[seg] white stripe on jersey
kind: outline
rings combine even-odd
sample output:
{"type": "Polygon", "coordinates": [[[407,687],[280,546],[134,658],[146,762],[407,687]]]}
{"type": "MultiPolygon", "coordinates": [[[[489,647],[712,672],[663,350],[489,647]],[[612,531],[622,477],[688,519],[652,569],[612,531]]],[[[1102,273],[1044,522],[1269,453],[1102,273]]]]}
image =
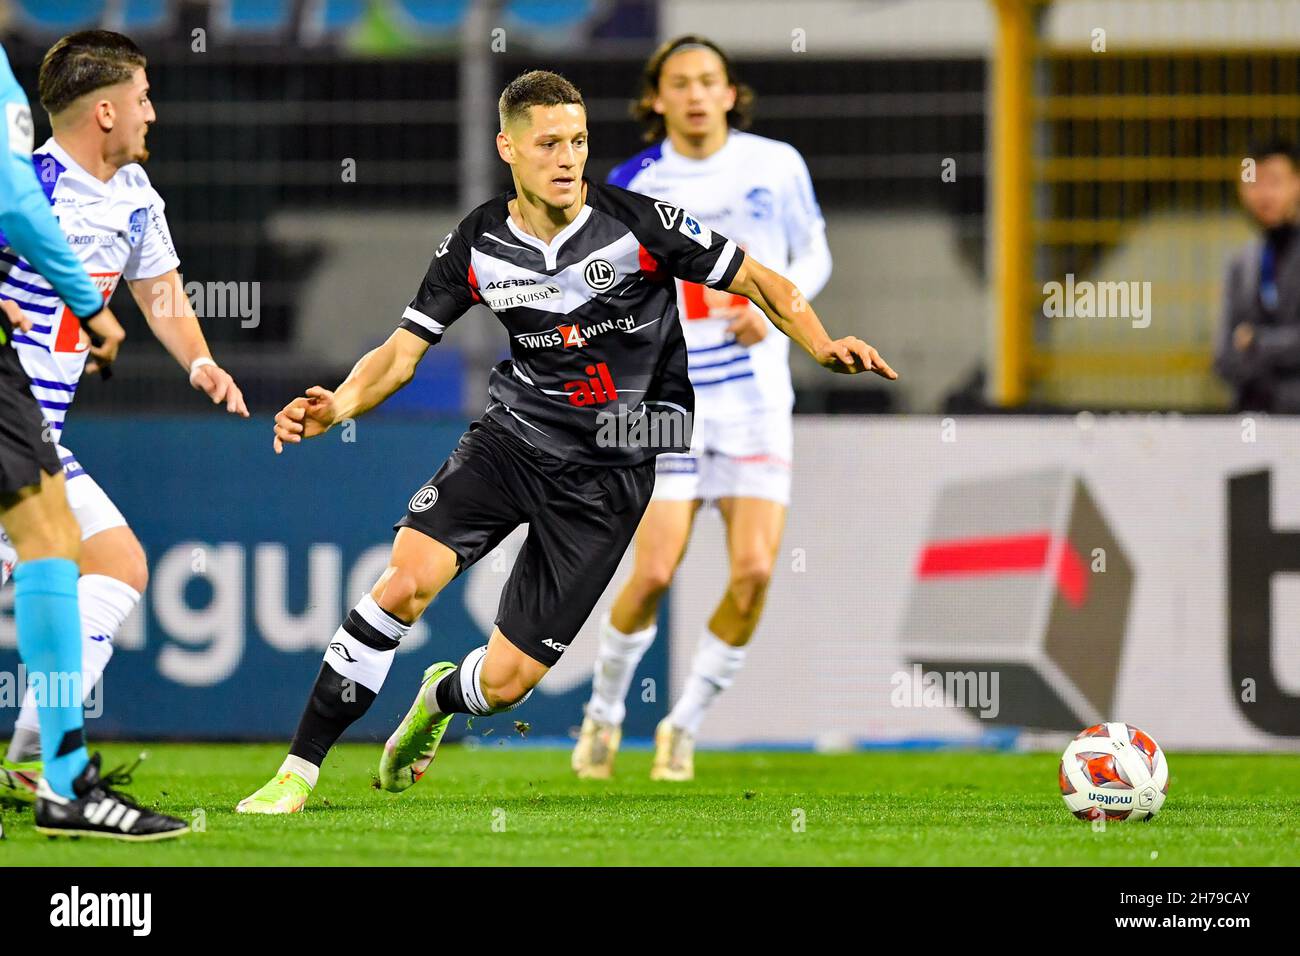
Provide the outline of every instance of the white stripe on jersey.
{"type": "Polygon", "coordinates": [[[735,241],[728,240],[718,258],[717,263],[704,284],[712,287],[724,275],[726,270],[730,265],[737,252],[735,241]]]}
{"type": "Polygon", "coordinates": [[[558,254],[567,241],[579,232],[589,219],[592,212],[592,207],[584,204],[578,215],[558,233],[553,237],[549,243],[522,231],[511,218],[507,218],[506,223],[511,233],[527,245],[542,253],[547,270],[556,268],[558,254]]]}
{"type": "Polygon", "coordinates": [[[482,236],[503,246],[516,249],[527,252],[528,250],[526,247],[511,243],[505,241],[485,231],[482,236]]]}
{"type": "MultiPolygon", "coordinates": [[[[526,426],[549,438],[550,436],[543,430],[537,426],[523,418],[507,405],[500,402],[490,402],[486,410],[490,412],[493,408],[498,406],[504,409],[506,412],[526,426]]],[[[527,442],[531,445],[533,443],[527,442]]]]}
{"type": "Polygon", "coordinates": [[[445,330],[445,326],[436,322],[429,317],[409,306],[404,310],[403,318],[411,321],[437,335],[443,334],[445,330]]]}
{"type": "Polygon", "coordinates": [[[476,248],[471,250],[470,259],[478,285],[479,294],[490,307],[505,309],[518,305],[540,311],[566,316],[592,299],[615,290],[596,291],[585,279],[585,269],[593,260],[603,259],[613,266],[616,276],[635,277],[640,273],[639,242],[630,232],[553,275],[534,271],[486,254],[476,248]],[[533,285],[520,285],[531,278],[533,285]]]}

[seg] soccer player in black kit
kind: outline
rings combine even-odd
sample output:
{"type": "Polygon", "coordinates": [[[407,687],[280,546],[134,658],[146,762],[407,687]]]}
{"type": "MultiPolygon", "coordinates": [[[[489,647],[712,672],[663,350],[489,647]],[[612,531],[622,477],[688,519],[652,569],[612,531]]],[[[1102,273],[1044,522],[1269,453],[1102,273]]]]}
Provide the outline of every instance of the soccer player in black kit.
{"type": "Polygon", "coordinates": [[[498,155],[511,167],[514,189],[477,207],[442,241],[399,327],[385,344],[363,357],[335,392],[314,386],[275,416],[275,452],[374,408],[409,381],[425,351],[474,303],[486,303],[511,335],[511,357],[491,370],[488,407],[434,476],[415,492],[399,522],[389,566],[333,636],[287,757],[275,777],[236,807],[242,813],[292,813],[306,804],[327,751],[376,698],[402,638],[441,589],[525,522],[531,529],[503,590],[492,637],[458,663],[432,664],[406,717],[386,744],[378,772],[383,789],[403,791],[423,775],[453,714],[490,715],[517,708],[568,647],[609,583],[651,497],[657,453],[688,451],[693,400],[673,277],[744,295],[820,364],[833,372],[897,376],[873,348],[854,336],[832,340],[796,287],[675,206],[583,178],[588,149],[585,107],[578,89],[554,72],[531,71],[510,82],[499,99],[498,155]]]}

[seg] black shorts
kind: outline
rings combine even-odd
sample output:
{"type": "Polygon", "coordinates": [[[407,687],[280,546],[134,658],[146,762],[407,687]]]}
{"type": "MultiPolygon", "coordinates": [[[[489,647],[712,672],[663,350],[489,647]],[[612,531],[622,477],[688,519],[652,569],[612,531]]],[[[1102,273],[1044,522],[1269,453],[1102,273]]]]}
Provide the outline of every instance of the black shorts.
{"type": "Polygon", "coordinates": [[[521,523],[529,524],[528,534],[501,595],[496,624],[506,638],[528,656],[549,667],[556,663],[586,621],[612,578],[650,500],[655,480],[654,460],[631,466],[598,466],[566,462],[533,448],[487,418],[473,422],[445,464],[411,497],[406,515],[394,527],[411,527],[446,545],[461,558],[459,574],[490,552],[521,523]]]}
{"type": "Polygon", "coordinates": [[[0,495],[11,495],[26,487],[40,484],[41,472],[56,476],[61,470],[56,445],[39,406],[31,394],[29,380],[12,345],[12,329],[6,317],[0,315],[0,405],[0,495]]]}

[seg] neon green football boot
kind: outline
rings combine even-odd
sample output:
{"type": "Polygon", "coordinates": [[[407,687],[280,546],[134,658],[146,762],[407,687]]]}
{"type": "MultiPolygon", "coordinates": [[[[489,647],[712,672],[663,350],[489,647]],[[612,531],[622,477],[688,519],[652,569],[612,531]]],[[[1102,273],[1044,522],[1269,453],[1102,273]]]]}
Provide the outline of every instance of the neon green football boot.
{"type": "Polygon", "coordinates": [[[4,802],[27,805],[35,803],[37,784],[43,769],[43,762],[39,760],[24,762],[12,762],[0,756],[0,802],[4,802]]]}
{"type": "Polygon", "coordinates": [[[237,813],[256,814],[287,814],[300,812],[307,801],[313,789],[306,779],[298,774],[286,771],[279,773],[254,793],[240,801],[235,808],[237,813]]]}
{"type": "Polygon", "coordinates": [[[430,712],[425,703],[426,692],[458,665],[452,662],[440,662],[432,665],[424,672],[421,685],[414,701],[405,718],[386,742],[379,766],[379,782],[382,789],[391,792],[402,792],[421,778],[433,760],[439,743],[453,715],[430,712]]]}

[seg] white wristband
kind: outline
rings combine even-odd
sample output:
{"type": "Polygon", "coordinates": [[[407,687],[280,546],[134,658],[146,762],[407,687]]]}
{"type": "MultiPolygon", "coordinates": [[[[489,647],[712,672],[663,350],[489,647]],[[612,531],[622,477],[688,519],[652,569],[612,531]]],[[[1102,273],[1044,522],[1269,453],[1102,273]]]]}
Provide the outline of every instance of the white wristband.
{"type": "Polygon", "coordinates": [[[190,366],[189,373],[189,378],[192,385],[195,373],[199,369],[205,366],[217,366],[213,358],[200,356],[193,361],[190,366]]]}

